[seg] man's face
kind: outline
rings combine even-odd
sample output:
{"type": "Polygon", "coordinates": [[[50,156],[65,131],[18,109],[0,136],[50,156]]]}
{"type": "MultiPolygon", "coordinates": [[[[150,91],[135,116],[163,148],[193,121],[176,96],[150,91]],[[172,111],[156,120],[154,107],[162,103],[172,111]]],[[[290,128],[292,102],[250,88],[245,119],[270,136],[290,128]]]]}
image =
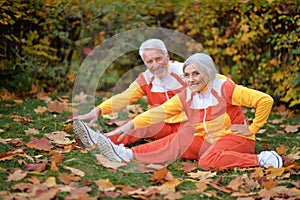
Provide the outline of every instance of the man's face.
{"type": "Polygon", "coordinates": [[[162,78],[166,75],[168,66],[169,58],[168,54],[164,54],[164,53],[162,50],[158,49],[149,49],[144,51],[142,56],[143,58],[143,60],[147,68],[154,76],[158,78],[162,78]]]}

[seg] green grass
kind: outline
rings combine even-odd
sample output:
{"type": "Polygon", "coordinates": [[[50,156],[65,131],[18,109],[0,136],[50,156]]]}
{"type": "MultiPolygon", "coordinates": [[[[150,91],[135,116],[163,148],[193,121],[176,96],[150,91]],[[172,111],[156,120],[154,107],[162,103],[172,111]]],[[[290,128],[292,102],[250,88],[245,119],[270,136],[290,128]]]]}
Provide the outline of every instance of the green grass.
{"type": "MultiPolygon", "coordinates": [[[[99,193],[98,188],[95,182],[100,179],[109,179],[111,183],[117,186],[129,186],[137,189],[142,187],[147,188],[163,184],[159,182],[154,182],[149,179],[153,176],[153,172],[140,173],[130,170],[130,165],[124,167],[117,170],[108,169],[98,164],[93,153],[85,153],[75,149],[64,154],[65,156],[62,162],[58,164],[59,172],[51,171],[49,163],[44,171],[38,174],[33,173],[29,173],[24,180],[7,182],[8,176],[16,169],[24,169],[24,163],[32,163],[32,161],[25,157],[16,156],[9,160],[0,161],[0,191],[6,191],[12,193],[21,192],[11,189],[15,184],[21,182],[28,183],[27,177],[37,176],[41,183],[45,182],[48,177],[56,177],[56,184],[60,184],[59,178],[59,173],[70,173],[70,171],[63,168],[63,166],[67,166],[81,170],[86,174],[77,181],[81,187],[87,186],[92,189],[88,194],[92,197],[97,197],[99,193]]],[[[65,112],[61,114],[47,112],[37,115],[33,110],[39,106],[46,106],[46,102],[29,97],[24,100],[23,104],[18,104],[12,101],[0,101],[0,136],[2,139],[13,138],[18,138],[23,142],[20,146],[16,146],[9,144],[0,143],[0,154],[3,155],[18,148],[22,148],[27,155],[32,157],[40,155],[42,158],[36,158],[36,161],[45,161],[50,157],[46,152],[39,150],[28,148],[26,146],[32,136],[38,138],[45,137],[44,134],[63,130],[66,126],[68,117],[73,114],[65,112]],[[12,116],[26,117],[31,120],[27,123],[22,123],[13,121],[12,116]],[[26,135],[24,131],[33,128],[39,131],[39,135],[26,135]]],[[[286,154],[291,153],[293,147],[299,151],[299,131],[296,133],[285,133],[283,125],[290,125],[299,124],[300,116],[297,115],[291,118],[283,117],[273,112],[268,120],[279,119],[283,119],[283,122],[279,124],[266,124],[263,128],[265,132],[257,135],[258,139],[256,143],[256,153],[269,149],[275,149],[282,145],[289,149],[286,154]]],[[[229,196],[232,194],[220,191],[210,186],[204,191],[207,193],[192,193],[187,191],[197,190],[196,184],[197,180],[193,180],[181,169],[184,163],[195,163],[197,162],[177,160],[167,167],[174,177],[183,181],[176,187],[176,191],[181,193],[184,199],[236,199],[229,196]],[[209,192],[217,194],[217,197],[209,196],[209,192]]],[[[211,178],[214,180],[221,176],[220,185],[225,186],[229,184],[231,180],[246,173],[250,176],[253,171],[246,171],[235,169],[218,172],[216,177],[211,178]]],[[[292,169],[296,172],[279,184],[290,188],[294,187],[291,181],[299,181],[299,169],[292,169]]],[[[64,199],[71,194],[67,192],[59,192],[54,199],[64,199]]],[[[116,199],[133,199],[133,197],[127,196],[120,196],[116,199]]],[[[156,194],[157,199],[164,198],[164,194],[156,194]]],[[[106,126],[103,130],[108,131],[115,127],[106,126]]],[[[66,131],[74,138],[74,135],[70,129],[66,131]]],[[[193,172],[201,169],[196,166],[193,172]]],[[[254,113],[248,112],[249,118],[254,113]]],[[[263,188],[252,190],[257,192],[263,188]]],[[[111,199],[107,197],[101,197],[101,199],[111,199]]],[[[53,149],[60,149],[56,145],[53,149]]],[[[106,124],[101,121],[102,126],[106,124]]]]}

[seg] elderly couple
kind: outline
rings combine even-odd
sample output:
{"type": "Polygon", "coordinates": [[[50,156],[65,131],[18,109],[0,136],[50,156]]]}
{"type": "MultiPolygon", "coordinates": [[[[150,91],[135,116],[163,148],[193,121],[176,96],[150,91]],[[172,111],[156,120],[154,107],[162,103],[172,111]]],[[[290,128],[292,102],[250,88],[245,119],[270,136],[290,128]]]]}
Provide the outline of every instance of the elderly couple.
{"type": "Polygon", "coordinates": [[[205,170],[212,170],[261,166],[279,168],[283,165],[282,158],[274,151],[263,151],[257,155],[255,151],[255,133],[265,124],[270,113],[273,103],[272,97],[267,94],[235,84],[232,80],[218,73],[213,60],[209,55],[202,53],[197,53],[191,56],[183,63],[175,61],[170,61],[167,49],[163,41],[156,39],[149,39],[140,45],[139,53],[147,69],[123,92],[112,97],[93,109],[88,113],[74,117],[73,130],[87,149],[96,143],[103,155],[111,161],[126,162],[136,160],[142,163],[167,163],[179,159],[196,159],[200,167],[205,170]],[[93,130],[82,120],[89,120],[90,124],[95,122],[99,115],[107,114],[119,110],[143,97],[147,96],[151,109],[135,117],[123,125],[108,133],[103,134],[93,130]],[[257,109],[251,124],[242,111],[241,105],[257,109]],[[129,144],[137,141],[142,138],[153,138],[152,142],[128,148],[129,144]]]}

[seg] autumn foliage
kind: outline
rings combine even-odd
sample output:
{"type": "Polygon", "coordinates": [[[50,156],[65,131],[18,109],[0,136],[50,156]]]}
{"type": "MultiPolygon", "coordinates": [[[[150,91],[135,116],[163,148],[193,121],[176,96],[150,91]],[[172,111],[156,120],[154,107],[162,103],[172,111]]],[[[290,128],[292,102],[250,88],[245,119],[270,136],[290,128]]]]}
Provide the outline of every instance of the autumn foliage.
{"type": "MultiPolygon", "coordinates": [[[[299,36],[300,10],[299,1],[295,0],[253,1],[225,1],[221,0],[213,1],[207,0],[197,1],[193,0],[183,1],[172,0],[162,1],[133,1],[129,0],[121,1],[96,0],[90,1],[68,0],[39,0],[35,1],[21,0],[0,0],[0,14],[0,73],[3,78],[0,86],[11,91],[27,91],[31,90],[32,85],[39,86],[39,90],[56,91],[65,91],[71,89],[79,66],[82,60],[91,53],[93,48],[104,40],[123,31],[140,27],[162,27],[181,32],[201,43],[205,49],[214,59],[221,73],[231,76],[236,82],[272,94],[277,104],[284,103],[291,107],[297,108],[300,104],[299,93],[300,78],[299,73],[299,36]]],[[[106,90],[113,85],[123,73],[130,69],[139,57],[131,54],[116,61],[107,75],[99,84],[101,88],[106,90]]]]}
{"type": "MultiPolygon", "coordinates": [[[[287,117],[292,111],[282,107],[277,107],[266,124],[257,134],[256,151],[275,149],[283,158],[285,165],[281,168],[264,168],[260,167],[213,171],[204,171],[197,165],[197,161],[188,161],[180,160],[167,164],[150,164],[146,165],[136,162],[126,164],[109,161],[100,153],[96,145],[86,150],[82,147],[72,130],[72,120],[68,119],[72,114],[70,107],[70,97],[65,95],[52,97],[43,92],[33,92],[33,98],[18,99],[14,94],[7,92],[1,95],[7,99],[0,102],[0,196],[4,199],[64,199],[69,200],[113,198],[128,199],[167,199],[171,200],[180,199],[247,199],[251,200],[264,199],[299,199],[300,193],[299,166],[300,153],[299,148],[299,132],[300,128],[299,117],[295,116],[287,117]]],[[[100,119],[102,131],[112,130],[117,125],[124,123],[118,117],[119,113],[113,113],[100,119]]],[[[133,104],[121,112],[130,117],[143,111],[141,104],[133,104]]],[[[82,93],[75,97],[82,103],[78,105],[74,105],[73,110],[85,105],[88,95],[82,93]]],[[[245,110],[246,115],[251,119],[252,110],[245,110]]]]}

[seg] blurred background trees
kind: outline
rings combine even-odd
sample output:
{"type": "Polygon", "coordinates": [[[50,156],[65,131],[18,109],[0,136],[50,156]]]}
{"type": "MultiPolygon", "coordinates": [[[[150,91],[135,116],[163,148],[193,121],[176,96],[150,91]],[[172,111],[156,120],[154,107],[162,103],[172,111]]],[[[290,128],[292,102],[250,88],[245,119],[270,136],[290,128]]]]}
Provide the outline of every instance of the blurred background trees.
{"type": "MultiPolygon", "coordinates": [[[[266,92],[273,96],[278,104],[283,103],[293,108],[299,108],[300,102],[300,50],[299,46],[300,18],[300,3],[296,0],[229,1],[219,0],[172,0],[160,1],[154,0],[126,1],[100,0],[0,0],[0,66],[1,82],[0,89],[6,89],[12,92],[27,94],[35,85],[39,90],[63,92],[70,91],[80,64],[96,45],[118,33],[135,28],[146,27],[161,27],[171,29],[187,35],[203,45],[207,53],[213,57],[221,73],[231,76],[237,83],[266,92]]],[[[114,63],[99,86],[99,90],[107,90],[112,87],[122,74],[137,65],[141,64],[138,54],[134,52],[123,56],[114,63]]]]}

